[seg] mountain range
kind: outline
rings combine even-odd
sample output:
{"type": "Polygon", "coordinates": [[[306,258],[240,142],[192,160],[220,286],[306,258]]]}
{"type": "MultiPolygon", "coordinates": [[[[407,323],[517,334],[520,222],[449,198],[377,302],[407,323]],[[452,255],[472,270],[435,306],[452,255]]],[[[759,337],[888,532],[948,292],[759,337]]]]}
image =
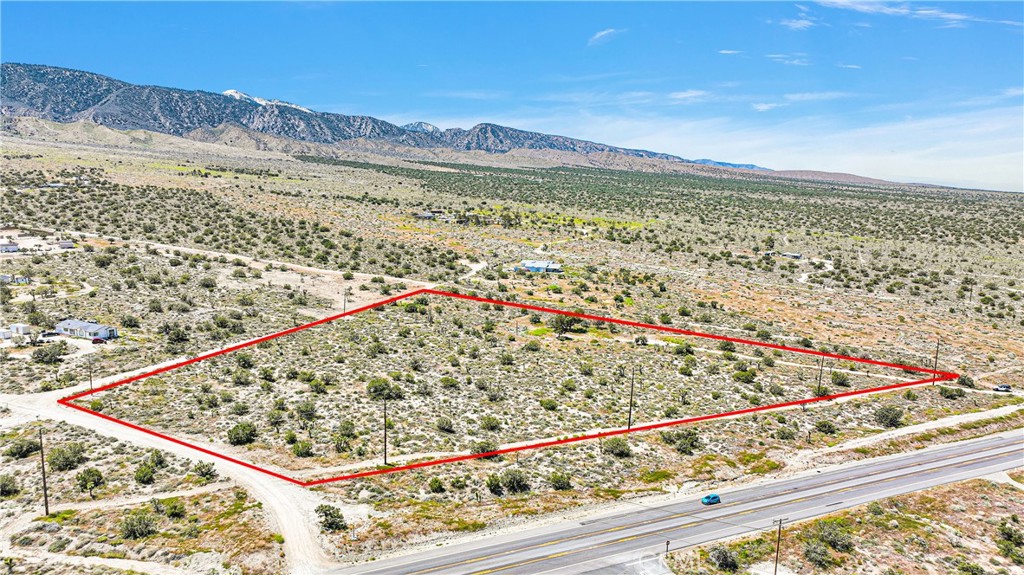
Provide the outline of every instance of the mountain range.
{"type": "Polygon", "coordinates": [[[537,133],[489,123],[479,124],[468,130],[457,128],[441,129],[424,121],[399,126],[373,117],[320,112],[280,100],[259,98],[234,90],[218,93],[132,84],[95,73],[43,65],[4,63],[0,67],[0,115],[34,117],[62,123],[87,121],[118,130],[144,130],[184,137],[192,132],[235,126],[265,134],[318,144],[334,144],[360,139],[416,148],[487,152],[497,154],[520,150],[551,150],[584,154],[606,154],[721,167],[766,170],[752,164],[734,164],[709,160],[688,160],[668,154],[618,147],[562,136],[537,133]]]}

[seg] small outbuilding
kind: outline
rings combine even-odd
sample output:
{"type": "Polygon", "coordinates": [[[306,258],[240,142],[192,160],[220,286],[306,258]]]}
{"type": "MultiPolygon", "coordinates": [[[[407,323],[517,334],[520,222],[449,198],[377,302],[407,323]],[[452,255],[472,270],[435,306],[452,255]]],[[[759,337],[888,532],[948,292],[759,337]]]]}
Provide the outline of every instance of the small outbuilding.
{"type": "Polygon", "coordinates": [[[20,248],[18,244],[13,242],[8,241],[0,243],[0,253],[11,253],[18,252],[20,248]]]}
{"type": "Polygon", "coordinates": [[[0,328],[0,340],[10,340],[13,336],[13,332],[9,329],[4,328],[0,328]]]}
{"type": "Polygon", "coordinates": [[[781,255],[784,257],[794,259],[798,259],[796,260],[802,259],[802,254],[800,253],[788,252],[783,252],[781,255]]]}
{"type": "Polygon", "coordinates": [[[58,243],[58,247],[61,249],[73,249],[75,246],[74,242],[70,240],[60,240],[58,243]]]}
{"type": "Polygon", "coordinates": [[[10,330],[13,335],[23,335],[27,336],[31,334],[31,326],[27,324],[16,323],[10,325],[10,330]]]}
{"type": "Polygon", "coordinates": [[[68,336],[87,338],[113,339],[118,337],[118,332],[116,327],[72,319],[68,319],[57,323],[55,331],[68,336]]]}

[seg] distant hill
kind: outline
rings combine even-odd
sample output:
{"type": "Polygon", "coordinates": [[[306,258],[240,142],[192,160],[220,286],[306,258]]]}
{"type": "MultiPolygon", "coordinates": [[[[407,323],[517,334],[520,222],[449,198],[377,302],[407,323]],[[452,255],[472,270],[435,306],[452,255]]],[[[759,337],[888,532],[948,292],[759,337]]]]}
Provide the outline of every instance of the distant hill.
{"type": "Polygon", "coordinates": [[[733,164],[708,160],[691,161],[672,155],[643,150],[622,148],[568,137],[531,132],[484,122],[467,130],[457,128],[441,129],[425,122],[415,122],[401,127],[373,117],[317,112],[292,103],[255,97],[231,89],[221,94],[133,84],[89,72],[40,65],[4,63],[0,72],[0,114],[7,116],[29,116],[63,123],[87,121],[118,130],[143,130],[179,136],[216,129],[222,131],[237,126],[260,133],[316,144],[335,144],[354,140],[379,141],[411,148],[474,151],[502,154],[520,150],[540,150],[654,159],[680,163],[760,170],[764,168],[748,164],[733,164]]]}

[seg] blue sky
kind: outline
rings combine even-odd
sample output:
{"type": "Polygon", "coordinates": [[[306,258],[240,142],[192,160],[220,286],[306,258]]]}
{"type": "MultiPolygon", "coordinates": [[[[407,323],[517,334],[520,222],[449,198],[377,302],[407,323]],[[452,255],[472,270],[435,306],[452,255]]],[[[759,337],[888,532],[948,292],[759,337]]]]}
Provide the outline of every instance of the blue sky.
{"type": "Polygon", "coordinates": [[[754,163],[773,168],[842,171],[889,179],[1021,191],[1024,182],[1024,3],[862,2],[833,1],[793,3],[450,3],[69,3],[0,3],[2,61],[50,64],[98,72],[131,82],[214,91],[237,89],[256,96],[286,100],[321,111],[370,115],[398,123],[423,120],[443,127],[468,127],[483,121],[698,158],[754,163]]]}

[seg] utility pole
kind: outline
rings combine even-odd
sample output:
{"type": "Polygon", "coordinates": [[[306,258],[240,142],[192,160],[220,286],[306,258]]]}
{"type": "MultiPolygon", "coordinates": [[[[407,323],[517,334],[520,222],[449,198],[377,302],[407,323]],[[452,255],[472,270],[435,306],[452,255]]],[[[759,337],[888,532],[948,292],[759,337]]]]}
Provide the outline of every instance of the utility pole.
{"type": "Polygon", "coordinates": [[[88,361],[89,368],[90,386],[90,390],[93,390],[93,372],[94,360],[90,355],[89,363],[88,361]]]}
{"type": "Polygon", "coordinates": [[[387,422],[387,394],[385,394],[383,399],[384,413],[384,431],[383,435],[384,439],[384,465],[387,466],[387,431],[388,427],[387,422]]]}
{"type": "Polygon", "coordinates": [[[821,388],[823,371],[824,357],[822,356],[819,363],[819,371],[817,381],[816,395],[820,397],[821,395],[821,388]]]}
{"type": "Polygon", "coordinates": [[[780,552],[781,542],[781,536],[782,526],[784,521],[788,520],[788,518],[780,518],[782,519],[773,520],[773,524],[778,524],[777,537],[776,552],[775,556],[774,575],[777,575],[778,571],[778,565],[780,552]]]}
{"type": "Polygon", "coordinates": [[[628,420],[627,429],[631,429],[632,421],[633,404],[634,400],[635,379],[635,375],[636,369],[634,365],[631,371],[630,397],[628,411],[628,420]]]}
{"type": "Polygon", "coordinates": [[[43,437],[42,428],[39,431],[39,439],[41,463],[42,479],[44,502],[44,507],[45,515],[49,516],[48,494],[45,465],[45,458],[43,446],[43,437]]]}
{"type": "Polygon", "coordinates": [[[940,345],[941,343],[941,339],[938,339],[936,343],[936,347],[934,357],[933,366],[933,370],[937,370],[937,365],[940,345]]]}

